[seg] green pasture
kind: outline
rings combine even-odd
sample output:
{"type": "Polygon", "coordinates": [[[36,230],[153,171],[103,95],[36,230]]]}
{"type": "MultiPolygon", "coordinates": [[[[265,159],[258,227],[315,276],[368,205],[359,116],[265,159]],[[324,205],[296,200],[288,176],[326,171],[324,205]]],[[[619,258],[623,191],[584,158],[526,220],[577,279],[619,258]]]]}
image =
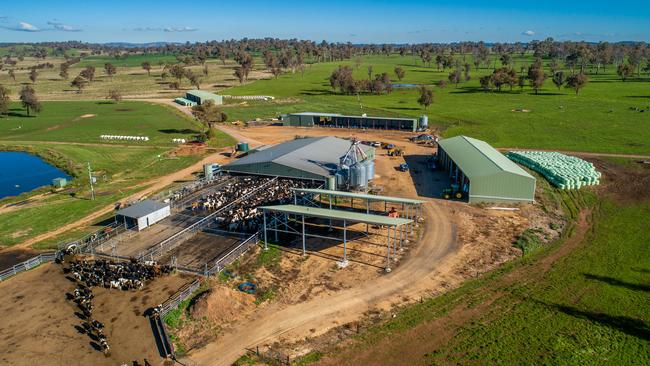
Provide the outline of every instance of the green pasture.
{"type": "Polygon", "coordinates": [[[140,67],[143,62],[149,62],[153,68],[158,66],[161,63],[173,63],[177,62],[176,56],[171,54],[152,53],[150,54],[121,55],[117,58],[109,55],[94,55],[85,57],[80,63],[76,64],[80,67],[92,66],[98,68],[103,68],[105,63],[110,63],[118,67],[140,67]]]}
{"type": "Polygon", "coordinates": [[[189,139],[201,130],[201,126],[197,122],[175,110],[155,103],[125,101],[118,103],[113,103],[98,101],[72,101],[68,102],[43,102],[43,111],[27,117],[25,110],[17,103],[13,103],[8,117],[0,117],[0,140],[21,141],[44,141],[119,144],[138,146],[164,145],[171,146],[171,139],[176,138],[189,139]],[[100,140],[99,135],[147,136],[151,139],[147,142],[121,141],[117,140],[112,142],[100,140]],[[88,114],[96,115],[89,118],[81,117],[88,114]]]}
{"type": "MultiPolygon", "coordinates": [[[[394,55],[389,57],[381,56],[365,57],[358,69],[353,61],[334,62],[308,65],[303,76],[300,72],[283,74],[277,79],[260,80],[253,83],[228,89],[223,92],[235,95],[270,94],[280,99],[267,103],[267,110],[258,105],[229,107],[230,115],[243,118],[272,117],[282,113],[302,111],[389,115],[416,117],[424,113],[428,115],[430,126],[442,129],[445,137],[464,134],[483,139],[498,147],[539,148],[618,153],[650,154],[650,112],[639,112],[632,109],[650,106],[650,78],[646,75],[623,82],[617,76],[612,65],[597,75],[589,73],[590,82],[577,96],[572,89],[557,89],[549,78],[537,96],[527,84],[522,92],[517,85],[511,92],[507,86],[500,92],[484,92],[479,85],[479,77],[492,72],[492,67],[477,70],[472,66],[470,81],[460,83],[458,87],[452,84],[443,89],[433,86],[435,94],[434,103],[425,110],[417,103],[418,93],[417,89],[395,89],[391,94],[379,95],[360,94],[360,104],[356,95],[341,95],[329,86],[329,74],[340,65],[350,65],[354,70],[355,78],[367,78],[367,65],[373,65],[373,73],[388,72],[394,83],[398,82],[393,70],[399,66],[407,73],[400,83],[434,85],[440,80],[446,80],[450,70],[438,71],[436,67],[424,67],[420,60],[394,55]]],[[[515,71],[531,63],[534,59],[529,56],[515,58],[515,71]]],[[[465,60],[471,64],[471,57],[467,56],[465,60]]]]}

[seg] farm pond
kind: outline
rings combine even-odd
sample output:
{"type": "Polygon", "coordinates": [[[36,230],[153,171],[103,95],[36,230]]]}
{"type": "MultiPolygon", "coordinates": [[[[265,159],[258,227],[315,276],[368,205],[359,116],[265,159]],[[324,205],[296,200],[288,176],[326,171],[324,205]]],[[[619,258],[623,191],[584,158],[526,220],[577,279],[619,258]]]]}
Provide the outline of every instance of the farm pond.
{"type": "Polygon", "coordinates": [[[71,177],[63,171],[49,164],[39,157],[25,152],[6,152],[0,151],[0,199],[10,196],[16,196],[22,193],[30,191],[42,186],[51,185],[54,178],[64,178],[69,181],[71,177]]]}

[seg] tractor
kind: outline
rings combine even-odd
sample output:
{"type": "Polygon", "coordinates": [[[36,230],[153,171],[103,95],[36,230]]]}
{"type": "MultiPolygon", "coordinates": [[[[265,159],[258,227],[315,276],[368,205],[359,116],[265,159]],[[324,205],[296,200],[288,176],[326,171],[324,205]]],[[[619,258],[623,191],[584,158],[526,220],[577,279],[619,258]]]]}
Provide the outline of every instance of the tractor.
{"type": "Polygon", "coordinates": [[[403,150],[400,148],[395,147],[388,149],[388,155],[391,156],[402,156],[403,154],[403,150]]]}
{"type": "Polygon", "coordinates": [[[462,199],[464,195],[465,194],[461,191],[459,186],[455,184],[454,183],[451,187],[447,188],[442,191],[442,198],[443,198],[448,200],[452,198],[458,199],[462,199]]]}

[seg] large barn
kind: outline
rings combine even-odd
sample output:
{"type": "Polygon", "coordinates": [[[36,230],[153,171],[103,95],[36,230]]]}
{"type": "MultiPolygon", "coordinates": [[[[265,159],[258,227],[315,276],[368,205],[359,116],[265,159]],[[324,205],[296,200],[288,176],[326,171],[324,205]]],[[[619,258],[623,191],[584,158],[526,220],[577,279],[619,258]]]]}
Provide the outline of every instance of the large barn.
{"type": "Polygon", "coordinates": [[[464,136],[458,136],[439,141],[438,160],[441,167],[449,172],[452,183],[456,183],[468,196],[470,202],[534,202],[536,179],[512,161],[484,141],[464,136]]]}
{"type": "MultiPolygon", "coordinates": [[[[351,141],[329,136],[297,139],[276,145],[264,147],[256,150],[252,150],[248,155],[222,167],[222,170],[232,173],[275,176],[323,181],[329,189],[334,189],[336,184],[334,179],[341,157],[345,155],[351,145],[351,141]]],[[[374,148],[364,145],[360,145],[369,159],[374,159],[375,154],[374,148]]]]}
{"type": "MultiPolygon", "coordinates": [[[[302,113],[293,113],[282,116],[283,125],[287,126],[302,127],[311,127],[316,126],[341,128],[378,129],[393,130],[399,130],[415,132],[418,128],[418,119],[408,118],[385,117],[367,116],[356,116],[328,113],[300,112],[302,113]]],[[[426,127],[426,122],[422,121],[420,127],[426,127]]]]}

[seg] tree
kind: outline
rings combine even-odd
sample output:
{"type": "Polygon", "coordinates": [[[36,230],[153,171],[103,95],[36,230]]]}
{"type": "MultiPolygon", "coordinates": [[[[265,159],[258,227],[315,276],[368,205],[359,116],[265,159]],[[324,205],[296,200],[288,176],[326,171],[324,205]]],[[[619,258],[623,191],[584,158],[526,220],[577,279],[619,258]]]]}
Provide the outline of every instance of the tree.
{"type": "Polygon", "coordinates": [[[15,84],[16,80],[15,71],[13,69],[9,69],[8,74],[13,80],[15,84]]]}
{"type": "Polygon", "coordinates": [[[588,82],[588,77],[581,73],[577,73],[579,74],[573,75],[568,77],[566,81],[566,87],[574,89],[576,93],[577,96],[578,94],[580,89],[582,89],[588,82]]]}
{"type": "Polygon", "coordinates": [[[185,75],[189,81],[191,85],[195,86],[198,89],[200,89],[200,85],[201,79],[198,75],[189,70],[190,69],[186,70],[186,75],[185,75]]]}
{"type": "Polygon", "coordinates": [[[455,69],[449,73],[448,78],[450,83],[456,84],[457,87],[461,80],[461,73],[460,69],[455,69]]]}
{"type": "Polygon", "coordinates": [[[113,75],[115,75],[117,71],[117,70],[115,66],[111,63],[105,63],[104,68],[105,72],[111,79],[112,81],[113,75]]]}
{"type": "Polygon", "coordinates": [[[31,80],[33,84],[35,84],[38,77],[38,73],[36,69],[34,68],[32,68],[29,75],[29,79],[31,80]]]}
{"type": "Polygon", "coordinates": [[[362,63],[362,58],[359,56],[358,55],[355,59],[355,65],[358,70],[361,65],[362,63]]]}
{"type": "Polygon", "coordinates": [[[95,67],[89,66],[80,72],[80,76],[84,78],[88,82],[92,82],[94,79],[95,71],[95,67]]]}
{"type": "Polygon", "coordinates": [[[511,58],[510,54],[506,53],[505,53],[500,56],[501,65],[502,64],[503,66],[507,66],[511,64],[511,58]]]}
{"type": "Polygon", "coordinates": [[[542,88],[543,84],[546,79],[546,75],[544,71],[540,68],[538,68],[533,65],[529,68],[528,73],[528,78],[531,86],[535,92],[535,94],[538,94],[539,90],[542,88]]]}
{"type": "Polygon", "coordinates": [[[395,73],[400,83],[405,75],[405,71],[400,67],[396,67],[394,70],[395,73]]]}
{"type": "Polygon", "coordinates": [[[208,76],[209,74],[209,69],[207,64],[204,64],[203,67],[202,71],[204,76],[208,76]]]}
{"type": "Polygon", "coordinates": [[[559,91],[563,84],[564,84],[565,80],[564,72],[562,71],[558,71],[554,73],[553,76],[552,80],[558,89],[559,91]]]}
{"type": "Polygon", "coordinates": [[[468,63],[466,63],[463,65],[464,69],[464,79],[466,82],[470,80],[471,78],[470,74],[471,70],[471,65],[468,63]]]}
{"type": "Polygon", "coordinates": [[[151,68],[151,63],[148,61],[143,61],[141,65],[142,69],[146,70],[148,74],[148,76],[150,76],[150,72],[152,67],[151,68]]]}
{"type": "Polygon", "coordinates": [[[623,82],[625,82],[629,76],[630,77],[634,72],[634,68],[633,66],[629,64],[622,63],[618,65],[617,69],[617,73],[621,78],[623,82]]]}
{"type": "Polygon", "coordinates": [[[420,105],[424,107],[425,111],[434,101],[434,94],[433,90],[430,89],[425,86],[421,86],[420,89],[420,95],[417,101],[420,105]]]}
{"type": "Polygon", "coordinates": [[[0,85],[0,114],[4,114],[5,115],[8,113],[10,100],[10,90],[2,85],[0,85]]]}
{"type": "Polygon", "coordinates": [[[120,91],[116,89],[111,89],[113,90],[109,90],[107,96],[104,98],[108,100],[112,100],[116,103],[120,102],[122,99],[122,95],[120,91]]]}
{"type": "Polygon", "coordinates": [[[192,113],[204,126],[206,131],[212,128],[213,123],[222,122],[227,121],[227,115],[219,110],[213,100],[208,100],[203,103],[192,108],[192,113]]]}
{"type": "Polygon", "coordinates": [[[244,67],[238,66],[240,67],[236,67],[233,75],[239,80],[239,81],[241,85],[244,81],[245,77],[245,72],[243,68],[244,67]]]}
{"type": "Polygon", "coordinates": [[[69,76],[68,69],[69,71],[69,63],[67,62],[63,62],[65,63],[60,64],[60,70],[59,77],[60,75],[63,79],[67,80],[69,76]]]}
{"type": "Polygon", "coordinates": [[[179,64],[175,64],[170,67],[169,68],[169,73],[175,78],[176,78],[179,85],[180,86],[181,81],[184,76],[186,76],[186,72],[184,67],[179,64]]]}
{"type": "Polygon", "coordinates": [[[445,89],[447,86],[447,81],[443,80],[439,80],[436,85],[437,85],[437,87],[441,89],[445,89]]]}
{"type": "Polygon", "coordinates": [[[77,88],[79,93],[81,94],[83,89],[87,86],[88,82],[83,76],[79,75],[71,82],[71,86],[77,88]]]}
{"type": "Polygon", "coordinates": [[[373,71],[373,67],[374,66],[371,65],[367,66],[368,81],[369,80],[373,79],[372,78],[373,71]]]}
{"type": "Polygon", "coordinates": [[[25,85],[21,90],[20,94],[20,98],[22,106],[26,109],[28,117],[30,115],[30,111],[37,113],[41,111],[42,107],[36,95],[35,91],[31,85],[25,85]]]}
{"type": "Polygon", "coordinates": [[[479,80],[481,87],[484,91],[489,91],[490,89],[490,85],[492,77],[489,75],[484,75],[479,78],[479,80]]]}

